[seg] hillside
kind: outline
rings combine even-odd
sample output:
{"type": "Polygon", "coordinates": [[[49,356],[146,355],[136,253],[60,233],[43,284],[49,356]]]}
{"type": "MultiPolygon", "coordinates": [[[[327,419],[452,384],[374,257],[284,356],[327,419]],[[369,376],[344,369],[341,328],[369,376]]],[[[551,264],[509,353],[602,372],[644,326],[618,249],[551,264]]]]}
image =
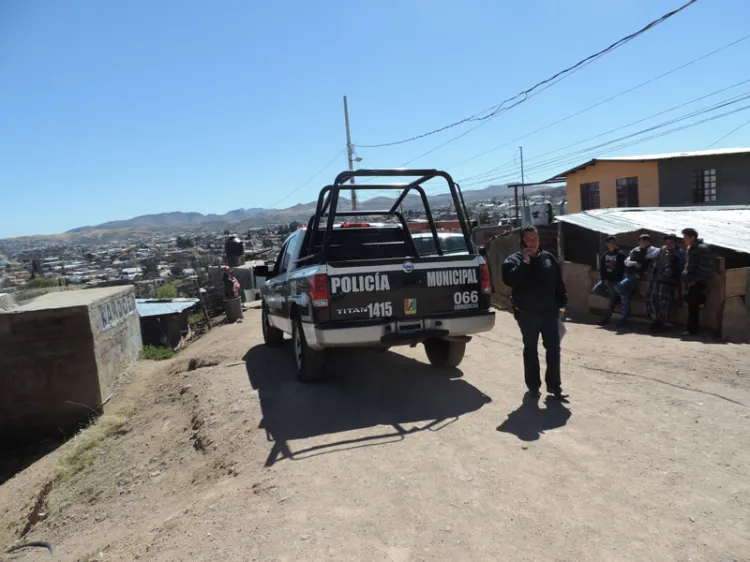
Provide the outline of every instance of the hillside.
{"type": "MultiPolygon", "coordinates": [[[[205,214],[197,212],[172,212],[142,215],[130,219],[105,222],[98,225],[79,227],[58,235],[27,236],[16,239],[47,241],[56,241],[101,242],[106,240],[130,238],[136,235],[147,235],[151,232],[167,231],[171,234],[206,233],[219,231],[229,228],[237,231],[288,223],[293,221],[306,222],[315,211],[316,200],[282,209],[246,208],[235,209],[224,214],[205,214]]],[[[482,189],[463,191],[464,199],[467,204],[483,200],[502,199],[512,196],[513,192],[505,185],[493,185],[482,189]]],[[[396,197],[380,196],[360,201],[360,209],[365,210],[389,209],[393,204],[396,197]]],[[[537,187],[527,188],[526,193],[544,194],[550,197],[564,197],[564,188],[537,187]]],[[[430,205],[433,209],[452,205],[450,193],[443,193],[429,196],[430,205]]],[[[419,195],[410,195],[403,202],[403,210],[419,210],[423,208],[419,195]]],[[[341,209],[348,209],[351,205],[350,199],[342,196],[340,200],[341,209]]]]}
{"type": "MultiPolygon", "coordinates": [[[[307,220],[314,211],[316,202],[312,201],[283,209],[269,209],[259,208],[239,209],[223,214],[205,214],[197,212],[172,212],[142,215],[130,219],[106,222],[98,225],[80,227],[67,231],[66,234],[74,234],[89,233],[93,231],[102,231],[128,229],[172,229],[184,227],[206,227],[219,228],[239,223],[244,227],[264,226],[273,223],[307,220]]],[[[505,185],[499,185],[477,190],[468,190],[464,192],[465,202],[469,202],[508,196],[510,192],[505,185]]],[[[360,208],[367,210],[390,208],[396,198],[383,196],[361,201],[360,208]]],[[[450,193],[429,196],[431,206],[436,207],[451,205],[450,193]]],[[[418,195],[410,195],[403,202],[403,209],[420,209],[424,207],[418,195]]],[[[350,200],[342,197],[339,202],[343,206],[350,206],[350,200]]]]}

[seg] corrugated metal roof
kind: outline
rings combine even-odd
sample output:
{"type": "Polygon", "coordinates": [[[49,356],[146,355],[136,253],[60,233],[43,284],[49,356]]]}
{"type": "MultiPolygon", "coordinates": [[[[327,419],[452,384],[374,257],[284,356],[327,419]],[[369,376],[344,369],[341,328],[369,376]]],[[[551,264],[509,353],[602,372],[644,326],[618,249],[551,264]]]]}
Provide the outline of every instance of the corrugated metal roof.
{"type": "Polygon", "coordinates": [[[656,154],[629,156],[598,158],[591,159],[564,172],[557,174],[553,177],[544,181],[549,182],[563,181],[565,177],[587,167],[594,165],[599,162],[620,162],[643,161],[654,161],[683,158],[710,156],[718,156],[738,154],[750,154],[750,148],[744,147],[739,148],[730,148],[709,150],[656,154]]]}
{"type": "Polygon", "coordinates": [[[198,303],[199,299],[186,299],[158,300],[160,299],[136,299],[136,305],[138,314],[142,317],[157,316],[176,314],[192,307],[198,303]]]}
{"type": "Polygon", "coordinates": [[[707,244],[740,252],[750,253],[750,206],[723,207],[617,208],[591,210],[568,215],[558,216],[557,220],[606,234],[623,234],[643,230],[662,233],[675,233],[679,236],[682,229],[690,227],[695,228],[707,244]]]}

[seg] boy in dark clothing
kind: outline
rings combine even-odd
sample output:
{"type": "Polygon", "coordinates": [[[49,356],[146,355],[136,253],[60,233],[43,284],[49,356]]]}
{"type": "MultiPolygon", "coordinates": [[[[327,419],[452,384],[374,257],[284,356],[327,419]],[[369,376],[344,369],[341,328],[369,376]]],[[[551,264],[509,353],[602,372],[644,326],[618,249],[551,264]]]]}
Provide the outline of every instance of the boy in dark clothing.
{"type": "MultiPolygon", "coordinates": [[[[631,297],[638,283],[647,272],[651,261],[658,255],[659,249],[652,246],[649,234],[642,234],[639,238],[639,245],[633,248],[624,262],[625,270],[623,279],[615,285],[614,289],[621,300],[621,305],[622,319],[620,323],[621,328],[627,326],[630,310],[631,297]]],[[[605,324],[609,322],[612,313],[601,322],[605,324]]]]}
{"type": "Polygon", "coordinates": [[[714,260],[710,248],[699,238],[696,229],[686,228],[682,232],[686,250],[685,266],[681,278],[686,288],[685,299],[688,305],[688,315],[687,330],[682,336],[689,336],[698,335],[700,306],[706,302],[707,282],[712,278],[714,271],[714,260]]]}
{"type": "Polygon", "coordinates": [[[506,259],[502,267],[502,277],[505,284],[512,288],[511,298],[515,317],[521,330],[524,347],[523,353],[525,380],[528,390],[527,397],[539,399],[541,385],[538,343],[540,334],[546,351],[546,368],[545,381],[548,392],[560,400],[566,399],[561,386],[560,363],[560,335],[558,321],[563,318],[567,301],[567,293],[560,266],[553,255],[540,249],[538,231],[533,227],[525,227],[521,233],[522,250],[511,255],[506,259]]]}
{"type": "Polygon", "coordinates": [[[683,267],[683,251],[677,247],[677,235],[668,235],[664,238],[665,244],[655,259],[652,272],[652,277],[646,305],[648,317],[655,316],[650,328],[652,332],[662,331],[669,319],[670,307],[679,284],[680,277],[683,267]]]}
{"type": "Polygon", "coordinates": [[[601,258],[599,271],[600,275],[600,279],[592,290],[592,293],[598,294],[609,298],[609,306],[607,318],[611,317],[616,305],[618,296],[614,290],[614,286],[621,281],[624,275],[624,268],[625,254],[621,252],[614,236],[609,236],[606,241],[607,251],[601,258]]]}

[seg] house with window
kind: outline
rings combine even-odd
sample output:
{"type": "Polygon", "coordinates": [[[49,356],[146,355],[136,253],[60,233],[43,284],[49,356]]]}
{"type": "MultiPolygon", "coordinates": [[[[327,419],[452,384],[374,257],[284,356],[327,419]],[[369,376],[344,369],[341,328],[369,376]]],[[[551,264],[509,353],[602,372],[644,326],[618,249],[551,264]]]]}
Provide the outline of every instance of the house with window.
{"type": "Polygon", "coordinates": [[[565,182],[569,213],[604,208],[629,207],[673,207],[711,205],[750,205],[750,148],[734,148],[691,152],[603,158],[595,158],[555,176],[544,183],[565,182]]]}

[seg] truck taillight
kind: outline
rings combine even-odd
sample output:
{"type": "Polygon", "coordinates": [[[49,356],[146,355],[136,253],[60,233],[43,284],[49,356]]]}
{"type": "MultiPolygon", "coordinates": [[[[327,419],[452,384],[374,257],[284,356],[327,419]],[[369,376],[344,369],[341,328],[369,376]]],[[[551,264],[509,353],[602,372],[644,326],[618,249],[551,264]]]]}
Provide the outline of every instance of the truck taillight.
{"type": "Polygon", "coordinates": [[[310,294],[313,306],[317,308],[329,307],[328,283],[327,276],[326,274],[317,274],[311,277],[310,294]]]}
{"type": "Polygon", "coordinates": [[[487,264],[480,264],[480,282],[481,292],[484,294],[491,294],[491,282],[489,270],[487,264]]]}
{"type": "Polygon", "coordinates": [[[342,228],[361,227],[369,227],[370,225],[369,223],[363,222],[356,222],[352,223],[348,222],[344,222],[341,226],[342,228]]]}

